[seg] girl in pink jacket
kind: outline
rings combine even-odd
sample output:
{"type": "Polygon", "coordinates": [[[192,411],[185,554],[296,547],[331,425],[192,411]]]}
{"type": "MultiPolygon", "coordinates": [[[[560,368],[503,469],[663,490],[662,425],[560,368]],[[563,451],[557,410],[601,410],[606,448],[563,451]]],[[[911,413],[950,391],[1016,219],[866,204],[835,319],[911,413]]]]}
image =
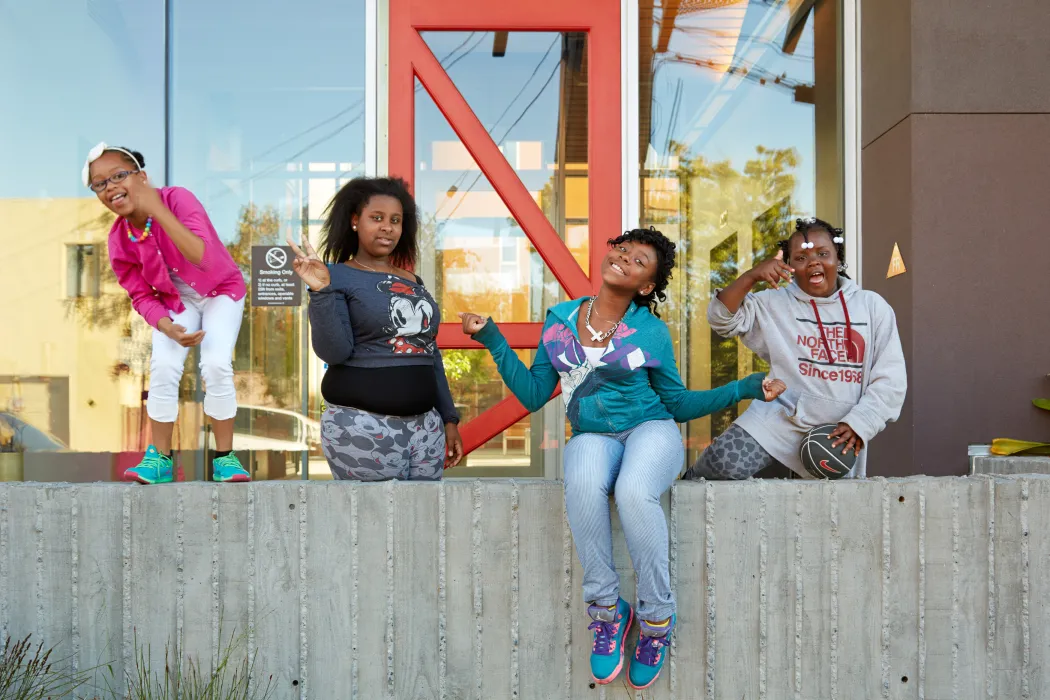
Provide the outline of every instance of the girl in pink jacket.
{"type": "Polygon", "coordinates": [[[227,482],[250,481],[250,476],[232,452],[233,429],[237,406],[231,359],[241,323],[246,290],[242,274],[218,236],[204,208],[193,194],[179,187],[153,188],[148,180],[143,156],[138,152],[101,143],[90,151],[82,174],[84,182],[117,217],[110,232],[108,244],[110,260],[120,285],[129,293],[134,309],[154,328],[147,407],[153,440],[139,465],[125,471],[124,479],[150,484],[173,481],[172,431],[178,411],[178,389],[189,348],[200,345],[200,373],[205,383],[204,411],[212,420],[217,450],[213,460],[213,480],[227,482]]]}

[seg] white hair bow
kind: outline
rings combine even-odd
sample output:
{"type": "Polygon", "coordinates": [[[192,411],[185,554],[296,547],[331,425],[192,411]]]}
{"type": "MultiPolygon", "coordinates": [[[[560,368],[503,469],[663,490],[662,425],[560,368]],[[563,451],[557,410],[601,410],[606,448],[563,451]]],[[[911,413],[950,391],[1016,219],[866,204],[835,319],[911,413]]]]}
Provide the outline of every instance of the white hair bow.
{"type": "Polygon", "coordinates": [[[800,245],[802,249],[811,249],[815,247],[815,244],[811,242],[804,242],[800,245]]]}
{"type": "Polygon", "coordinates": [[[101,142],[89,151],[87,158],[82,171],[82,179],[85,186],[90,186],[90,165],[108,151],[116,151],[126,154],[136,165],[136,167],[140,167],[138,159],[130,152],[122,148],[110,146],[104,142],[101,142]]]}

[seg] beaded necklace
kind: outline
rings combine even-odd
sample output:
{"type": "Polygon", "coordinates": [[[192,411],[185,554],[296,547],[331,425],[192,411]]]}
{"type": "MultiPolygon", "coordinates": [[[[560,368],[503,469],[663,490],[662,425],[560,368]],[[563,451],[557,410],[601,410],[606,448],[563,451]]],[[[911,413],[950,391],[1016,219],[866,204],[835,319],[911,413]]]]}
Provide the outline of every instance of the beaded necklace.
{"type": "Polygon", "coordinates": [[[132,231],[132,227],[127,219],[124,219],[126,233],[129,240],[134,243],[139,243],[146,239],[151,234],[152,221],[152,217],[148,217],[142,236],[138,238],[135,237],[132,231]]]}

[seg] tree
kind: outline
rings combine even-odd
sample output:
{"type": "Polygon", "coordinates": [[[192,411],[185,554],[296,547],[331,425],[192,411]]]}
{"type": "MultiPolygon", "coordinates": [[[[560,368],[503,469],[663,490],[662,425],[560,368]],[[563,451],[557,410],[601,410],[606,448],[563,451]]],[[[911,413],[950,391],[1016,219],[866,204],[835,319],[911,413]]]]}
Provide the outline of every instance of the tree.
{"type": "MultiPolygon", "coordinates": [[[[261,308],[252,306],[249,299],[244,307],[241,331],[236,345],[234,367],[239,376],[239,392],[243,387],[243,396],[251,397],[250,402],[272,404],[283,408],[298,406],[299,397],[298,382],[307,380],[299,372],[299,310],[290,308],[261,308]]],[[[241,208],[236,229],[236,238],[227,245],[229,252],[246,277],[250,278],[253,246],[268,246],[278,244],[281,225],[281,219],[276,208],[249,203],[241,208]]]]}
{"type": "Polygon", "coordinates": [[[242,207],[238,218],[237,231],[237,237],[227,247],[234,260],[245,274],[250,273],[251,265],[251,248],[255,245],[271,245],[277,243],[280,226],[280,218],[276,209],[272,206],[260,207],[253,202],[242,207]]]}
{"type": "MultiPolygon", "coordinates": [[[[711,161],[702,155],[690,156],[684,144],[671,142],[670,155],[677,156],[679,165],[672,175],[676,198],[667,198],[665,207],[647,207],[647,225],[663,226],[667,233],[679,232],[679,255],[676,279],[684,274],[686,294],[671,294],[660,311],[670,323],[673,337],[684,339],[682,347],[710,347],[709,366],[692,366],[689,372],[694,382],[706,373],[711,386],[719,386],[738,377],[743,366],[759,371],[769,369],[736,339],[723,339],[695,319],[702,318],[712,290],[726,286],[755,261],[764,259],[774,254],[777,243],[793,229],[793,220],[801,214],[794,200],[800,157],[795,149],[771,149],[757,145],[754,157],[738,171],[729,160],[711,161]]],[[[736,406],[712,415],[710,437],[720,434],[738,416],[736,406]]]]}

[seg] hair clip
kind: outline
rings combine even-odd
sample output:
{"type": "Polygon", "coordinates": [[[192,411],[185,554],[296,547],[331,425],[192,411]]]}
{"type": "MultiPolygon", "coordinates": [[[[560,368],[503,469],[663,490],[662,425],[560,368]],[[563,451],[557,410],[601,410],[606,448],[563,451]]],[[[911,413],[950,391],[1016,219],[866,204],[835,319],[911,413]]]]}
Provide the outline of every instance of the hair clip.
{"type": "Polygon", "coordinates": [[[840,244],[844,243],[844,238],[841,236],[836,236],[832,238],[834,244],[840,244]]]}
{"type": "Polygon", "coordinates": [[[810,249],[814,248],[815,244],[811,242],[803,242],[801,245],[802,249],[810,249]]]}

